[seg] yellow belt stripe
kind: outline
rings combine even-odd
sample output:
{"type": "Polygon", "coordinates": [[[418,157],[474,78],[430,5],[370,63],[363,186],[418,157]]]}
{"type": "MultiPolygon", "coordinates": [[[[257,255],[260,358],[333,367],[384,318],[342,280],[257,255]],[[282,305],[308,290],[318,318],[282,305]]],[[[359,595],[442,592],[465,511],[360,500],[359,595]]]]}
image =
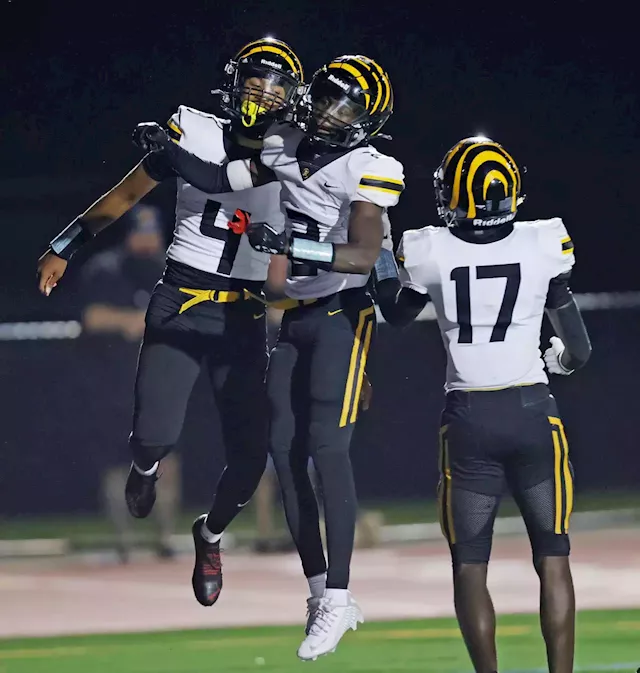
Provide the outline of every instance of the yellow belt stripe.
{"type": "Polygon", "coordinates": [[[237,301],[241,297],[241,293],[236,291],[226,291],[208,290],[185,288],[179,288],[180,292],[192,296],[192,299],[188,300],[182,304],[178,314],[181,314],[195,305],[205,301],[212,301],[218,303],[228,303],[237,301]]]}

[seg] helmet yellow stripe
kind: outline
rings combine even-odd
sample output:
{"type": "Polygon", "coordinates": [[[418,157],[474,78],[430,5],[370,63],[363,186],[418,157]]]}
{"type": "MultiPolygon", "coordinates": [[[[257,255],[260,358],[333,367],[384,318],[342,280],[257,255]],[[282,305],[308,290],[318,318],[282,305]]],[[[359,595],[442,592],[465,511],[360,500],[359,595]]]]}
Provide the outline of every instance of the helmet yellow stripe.
{"type": "Polygon", "coordinates": [[[391,95],[391,85],[387,75],[380,65],[376,63],[373,59],[369,59],[380,75],[381,78],[385,85],[386,93],[384,101],[381,107],[381,111],[385,110],[389,102],[391,95]]]}
{"type": "MultiPolygon", "coordinates": [[[[261,38],[245,45],[237,54],[235,58],[238,60],[246,56],[249,49],[258,45],[276,46],[282,49],[289,54],[289,55],[294,61],[300,74],[300,78],[303,79],[303,70],[301,62],[293,50],[285,42],[271,38],[261,38]]],[[[251,53],[255,53],[253,50],[251,53]]]]}
{"type": "Polygon", "coordinates": [[[377,93],[375,102],[372,108],[371,113],[375,113],[380,103],[382,96],[382,89],[383,89],[380,76],[376,71],[372,69],[370,65],[363,60],[353,56],[353,60],[359,64],[364,66],[371,73],[375,80],[377,85],[377,93]]]}
{"type": "Polygon", "coordinates": [[[371,95],[366,91],[370,89],[368,84],[362,73],[353,66],[347,63],[341,62],[329,63],[329,68],[341,69],[345,70],[355,77],[358,83],[362,89],[365,97],[365,109],[368,110],[370,102],[371,95]]]}
{"type": "Polygon", "coordinates": [[[516,163],[511,156],[505,149],[501,147],[501,150],[504,154],[510,161],[517,177],[517,189],[521,189],[521,179],[519,169],[516,163]]]}
{"type": "Polygon", "coordinates": [[[491,170],[485,177],[483,185],[483,198],[486,202],[488,188],[491,182],[495,179],[501,182],[504,187],[505,197],[508,195],[508,183],[503,173],[497,170],[491,170]]]}
{"type": "Polygon", "coordinates": [[[263,44],[265,45],[258,46],[243,54],[242,53],[242,58],[247,57],[255,53],[264,51],[274,53],[283,57],[288,64],[296,75],[299,74],[298,68],[291,57],[291,56],[281,49],[273,46],[269,44],[263,44]]]}
{"type": "Polygon", "coordinates": [[[503,155],[493,150],[486,150],[479,153],[472,161],[467,175],[466,186],[469,203],[469,208],[466,216],[471,219],[476,216],[476,207],[472,192],[472,184],[474,176],[478,169],[482,164],[490,161],[498,163],[505,167],[506,171],[513,180],[512,197],[511,211],[515,213],[516,207],[516,189],[517,179],[509,163],[503,155]]]}
{"type": "Polygon", "coordinates": [[[465,141],[461,141],[450,150],[446,157],[443,167],[443,174],[447,168],[451,161],[458,152],[463,145],[465,141]]]}
{"type": "Polygon", "coordinates": [[[491,146],[500,147],[497,143],[485,141],[482,142],[474,143],[468,146],[462,155],[456,167],[452,188],[452,198],[449,207],[453,211],[458,205],[460,196],[461,176],[465,158],[472,149],[482,146],[491,146]]]}
{"type": "Polygon", "coordinates": [[[363,91],[369,89],[368,83],[360,71],[353,66],[347,63],[339,62],[334,63],[330,63],[328,68],[344,69],[356,78],[363,91]]]}

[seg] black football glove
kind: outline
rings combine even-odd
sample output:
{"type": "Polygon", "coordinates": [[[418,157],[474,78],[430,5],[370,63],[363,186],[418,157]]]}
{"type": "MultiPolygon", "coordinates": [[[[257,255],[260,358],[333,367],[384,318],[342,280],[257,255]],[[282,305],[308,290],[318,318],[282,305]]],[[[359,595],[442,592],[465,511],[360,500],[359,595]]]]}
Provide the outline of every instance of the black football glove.
{"type": "Polygon", "coordinates": [[[249,222],[246,227],[245,232],[248,238],[250,244],[255,250],[269,254],[286,254],[288,251],[287,238],[285,232],[278,233],[268,224],[261,222],[249,222]]]}
{"type": "Polygon", "coordinates": [[[164,129],[160,125],[155,122],[144,122],[138,124],[134,130],[132,136],[133,143],[142,149],[147,152],[156,151],[166,147],[172,142],[164,129]]]}

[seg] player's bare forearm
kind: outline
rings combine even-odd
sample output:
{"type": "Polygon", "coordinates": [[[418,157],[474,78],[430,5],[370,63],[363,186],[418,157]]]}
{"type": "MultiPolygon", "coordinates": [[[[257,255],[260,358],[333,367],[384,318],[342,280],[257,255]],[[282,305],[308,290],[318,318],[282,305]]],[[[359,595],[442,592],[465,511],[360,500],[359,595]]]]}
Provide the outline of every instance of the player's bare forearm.
{"type": "Polygon", "coordinates": [[[351,208],[351,212],[349,224],[349,242],[345,244],[334,244],[334,257],[331,270],[346,273],[363,274],[371,272],[380,253],[384,235],[382,216],[383,210],[379,206],[366,202],[353,202],[351,208]]]}
{"type": "Polygon", "coordinates": [[[148,176],[141,162],[133,169],[117,184],[102,196],[84,212],[81,216],[87,227],[92,235],[97,234],[126,213],[160,183],[148,176]]]}

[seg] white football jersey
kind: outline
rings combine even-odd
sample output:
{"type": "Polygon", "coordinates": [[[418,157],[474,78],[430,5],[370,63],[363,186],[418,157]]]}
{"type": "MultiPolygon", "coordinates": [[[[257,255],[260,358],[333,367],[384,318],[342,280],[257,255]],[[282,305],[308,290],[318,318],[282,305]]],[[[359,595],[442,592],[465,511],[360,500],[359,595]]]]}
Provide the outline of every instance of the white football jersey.
{"type": "MultiPolygon", "coordinates": [[[[206,194],[178,177],[176,203],[176,221],[173,240],[167,251],[168,258],[182,263],[199,270],[227,277],[253,281],[266,281],[270,255],[253,250],[245,234],[236,234],[227,227],[238,209],[247,212],[252,221],[266,221],[281,231],[285,223],[280,208],[280,185],[276,182],[240,191],[220,194],[206,194]]],[[[228,162],[223,139],[224,124],[216,116],[181,105],[168,123],[174,137],[179,134],[179,144],[193,154],[204,160],[221,164],[228,162]]]]}
{"type": "Polygon", "coordinates": [[[550,280],[570,270],[574,263],[573,245],[561,218],[515,222],[513,231],[502,240],[482,244],[466,242],[454,236],[447,227],[426,227],[422,229],[405,231],[397,253],[402,285],[423,294],[428,293],[433,302],[447,355],[447,373],[445,390],[494,389],[526,384],[548,383],[540,350],[540,332],[550,280]]]}
{"type": "MultiPolygon", "coordinates": [[[[348,226],[351,203],[355,201],[371,202],[385,209],[396,205],[404,186],[403,168],[401,163],[369,146],[348,151],[318,168],[311,168],[297,157],[297,149],[304,137],[301,130],[286,122],[272,126],[265,137],[261,158],[263,164],[273,170],[282,186],[281,203],[288,235],[337,244],[348,242],[348,226]]],[[[320,270],[309,264],[295,261],[290,263],[286,292],[288,296],[298,299],[321,297],[346,289],[366,285],[370,274],[352,274],[320,270]]],[[[386,231],[389,217],[384,217],[386,231]]]]}

